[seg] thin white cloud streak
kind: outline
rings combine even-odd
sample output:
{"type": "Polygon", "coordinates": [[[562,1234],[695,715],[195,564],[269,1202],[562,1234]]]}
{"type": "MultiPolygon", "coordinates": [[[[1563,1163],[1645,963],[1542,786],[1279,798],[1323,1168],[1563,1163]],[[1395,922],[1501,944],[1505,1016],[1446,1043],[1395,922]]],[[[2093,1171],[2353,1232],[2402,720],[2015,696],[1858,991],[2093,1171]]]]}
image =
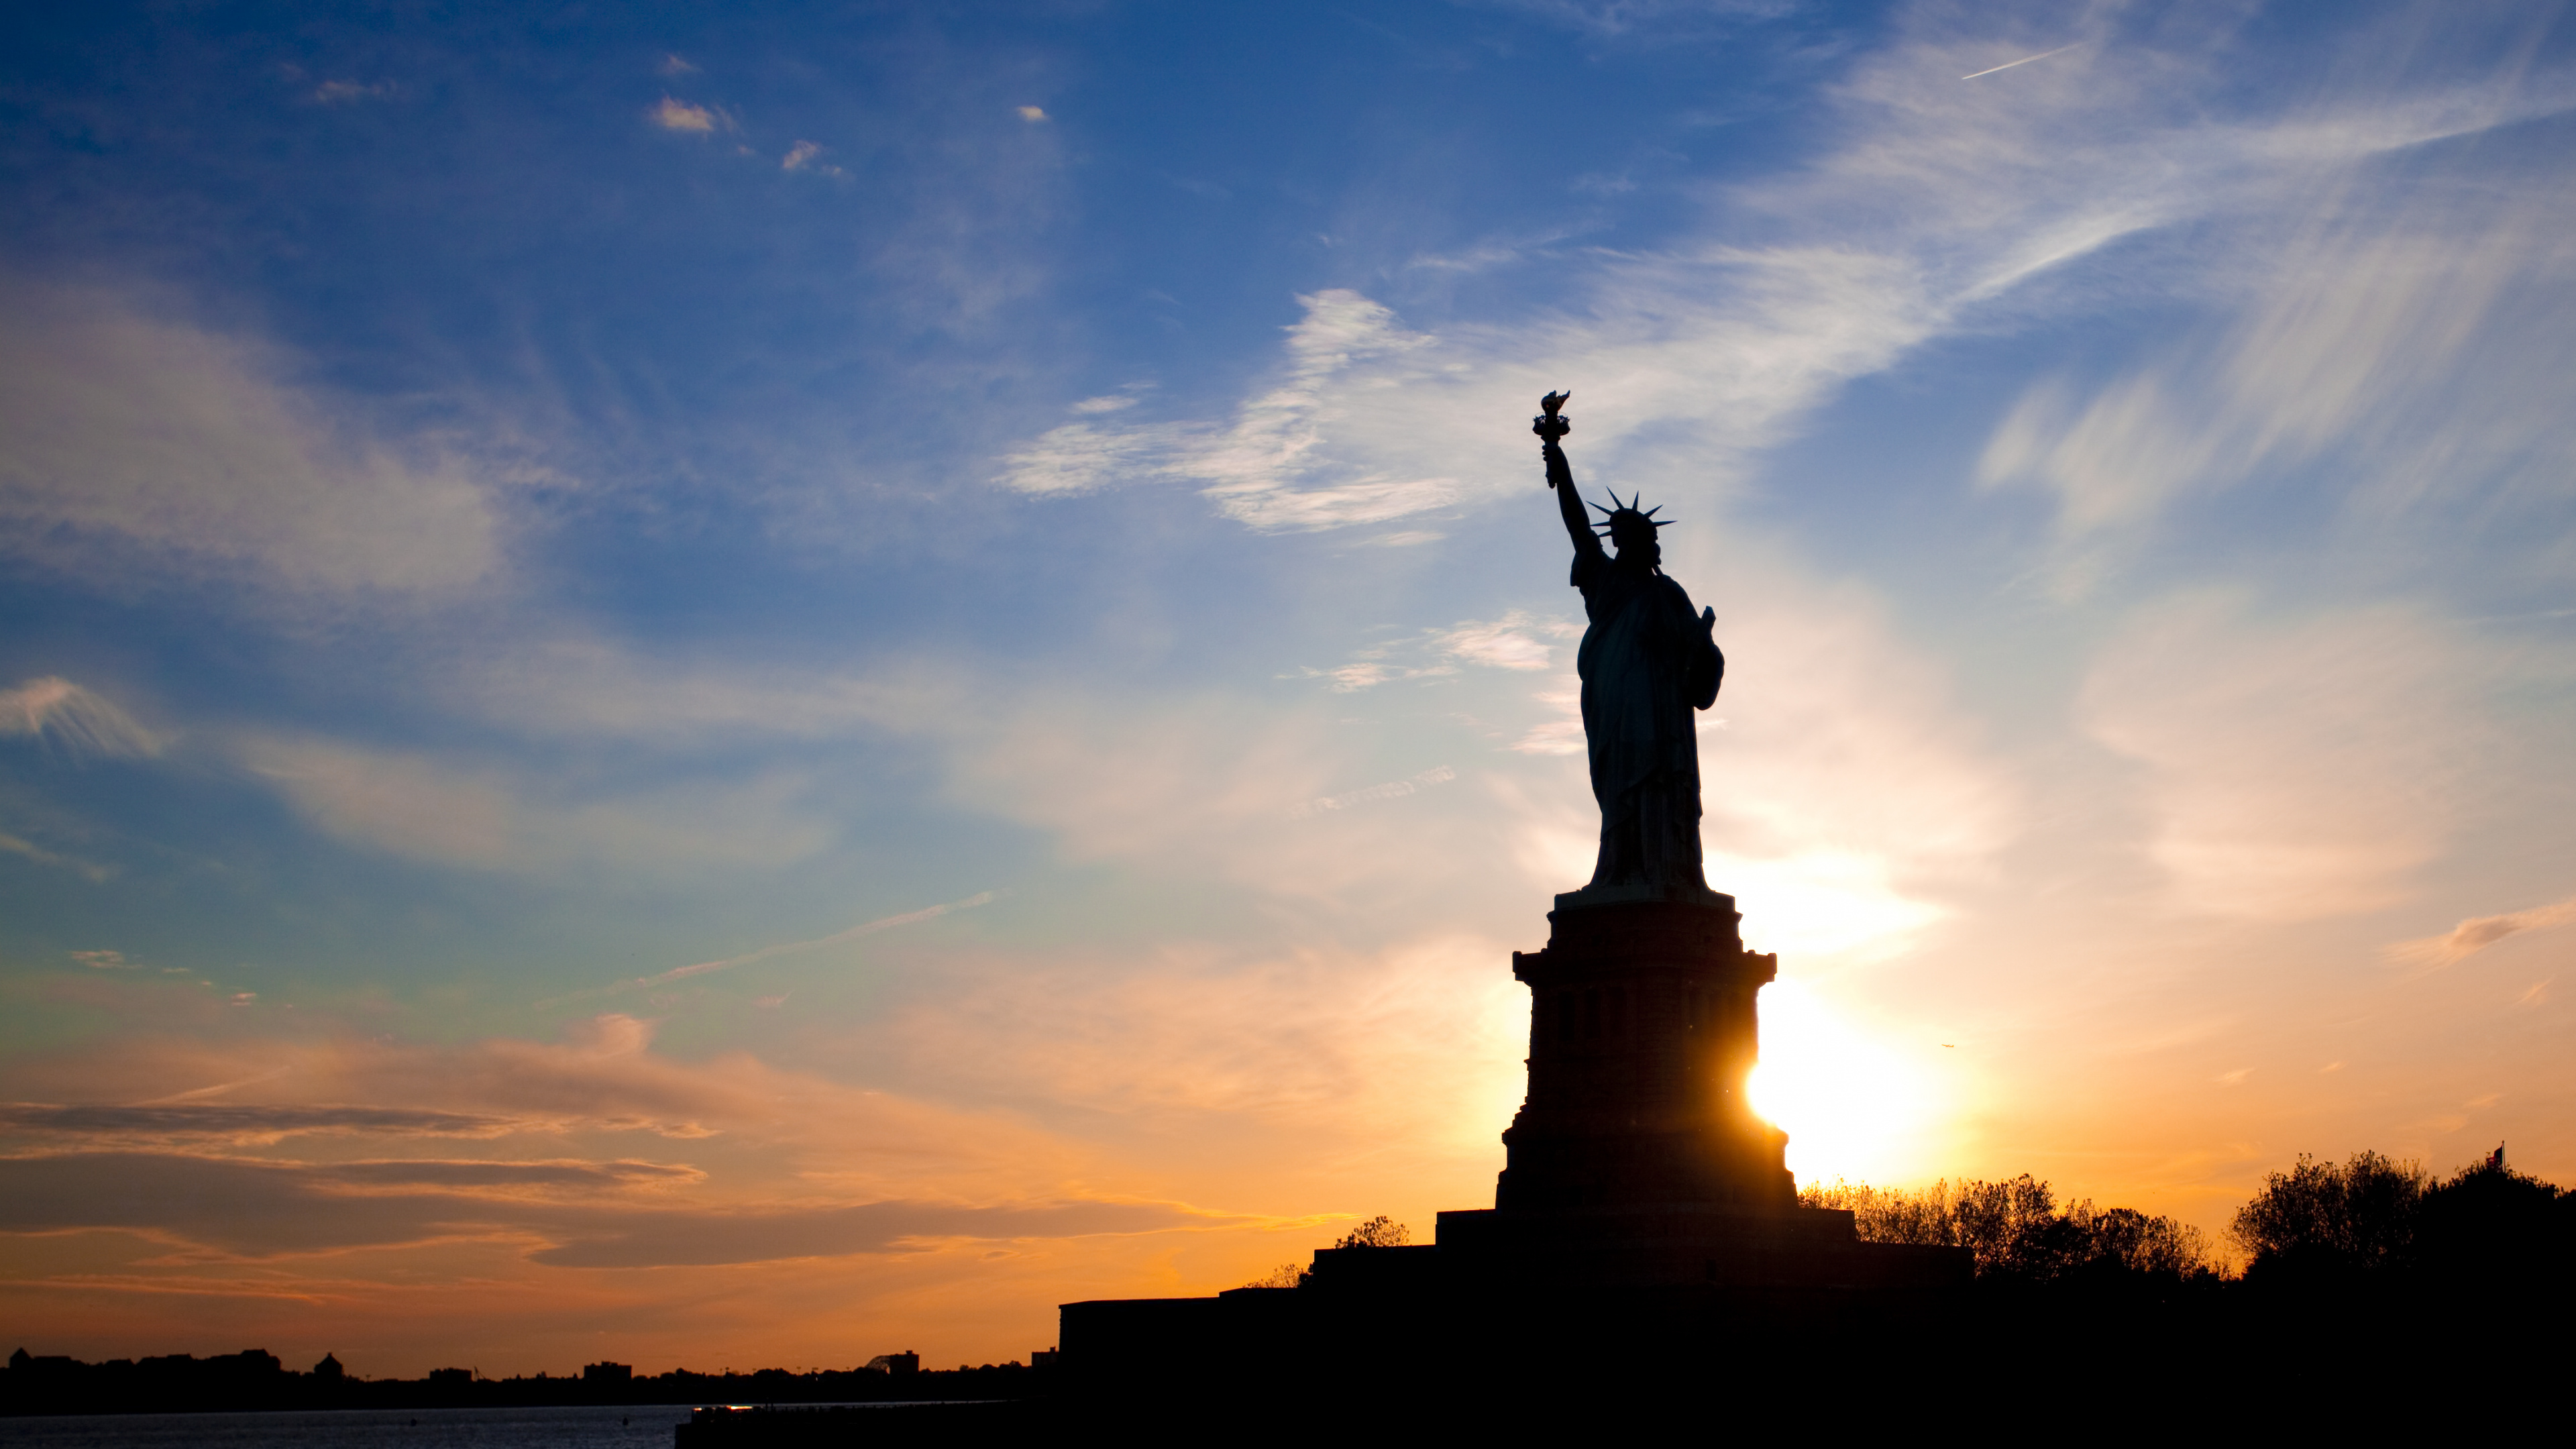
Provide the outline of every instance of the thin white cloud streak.
{"type": "MultiPolygon", "coordinates": [[[[2576,895],[2565,899],[2520,911],[2463,920],[2451,931],[2437,936],[2393,943],[2385,951],[2387,958],[2418,975],[2447,967],[2510,936],[2576,923],[2576,895]]],[[[2532,988],[2525,1001],[2535,1002],[2545,996],[2546,982],[2532,988]]]]}
{"type": "Polygon", "coordinates": [[[1973,80],[2067,53],[2080,47],[2083,41],[2027,56],[1961,76],[1961,80],[1973,80]]]}
{"type": "Polygon", "coordinates": [[[643,978],[632,984],[647,986],[744,965],[786,954],[798,953],[853,941],[878,932],[937,919],[957,911],[973,909],[997,900],[997,892],[986,890],[962,899],[865,922],[824,938],[773,945],[737,957],[676,968],[653,977],[643,978]]]}
{"type": "Polygon", "coordinates": [[[2410,611],[2386,605],[2283,622],[2257,617],[2241,598],[2203,593],[2148,606],[2103,650],[2078,700],[2079,721],[2102,744],[2147,766],[2148,854],[2169,875],[2174,905],[2193,912],[2295,921],[2374,910],[2405,898],[2411,872],[2436,856],[2460,821],[2460,760],[2479,756],[2481,665],[2473,647],[2410,611]]]}
{"type": "Polygon", "coordinates": [[[998,893],[987,890],[962,899],[868,921],[820,939],[775,944],[734,957],[688,965],[590,991],[577,992],[539,1002],[539,1008],[636,989],[644,989],[775,958],[845,944],[883,931],[937,919],[955,912],[977,908],[998,899],[998,893]]]}
{"type": "Polygon", "coordinates": [[[95,883],[102,883],[119,873],[115,867],[52,851],[16,835],[0,832],[0,851],[17,855],[39,864],[69,870],[95,883]]]}
{"type": "Polygon", "coordinates": [[[191,1102],[231,1092],[240,1088],[278,1079],[291,1073],[293,1068],[291,1064],[249,1077],[186,1090],[132,1104],[138,1107],[149,1107],[191,1102]]]}
{"type": "Polygon", "coordinates": [[[494,488],[463,460],[433,447],[399,445],[334,418],[320,399],[286,384],[284,360],[253,343],[145,315],[128,300],[97,291],[9,282],[0,291],[16,318],[0,348],[0,549],[112,593],[130,592],[165,577],[215,577],[256,588],[446,597],[493,579],[503,568],[502,517],[494,488]]]}
{"type": "Polygon", "coordinates": [[[1317,814],[1341,811],[1376,802],[1410,797],[1427,788],[1455,780],[1458,772],[1444,764],[1400,780],[1388,782],[1301,803],[1288,812],[1291,819],[1306,819],[1317,814]]]}

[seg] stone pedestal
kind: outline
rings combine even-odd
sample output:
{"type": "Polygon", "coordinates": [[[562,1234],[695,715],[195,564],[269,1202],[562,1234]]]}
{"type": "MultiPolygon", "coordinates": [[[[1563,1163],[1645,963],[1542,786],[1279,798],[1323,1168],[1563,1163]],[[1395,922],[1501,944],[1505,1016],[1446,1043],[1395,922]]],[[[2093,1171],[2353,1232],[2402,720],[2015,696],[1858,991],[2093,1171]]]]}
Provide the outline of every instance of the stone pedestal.
{"type": "Polygon", "coordinates": [[[1756,993],[1776,976],[1777,958],[1743,950],[1733,898],[1709,891],[1698,901],[1638,900],[1595,903],[1581,893],[1559,896],[1546,948],[1513,956],[1514,975],[1532,990],[1528,1096],[1504,1136],[1508,1162],[1498,1182],[1496,1208],[1505,1212],[1561,1212],[1578,1209],[1723,1208],[1738,1212],[1783,1212],[1794,1204],[1795,1186],[1784,1160],[1786,1136],[1752,1112],[1743,1088],[1757,1056],[1756,993]]]}
{"type": "Polygon", "coordinates": [[[1508,1152],[1493,1210],[1442,1212],[1436,1244],[1453,1261],[1474,1258],[1535,1288],[1861,1289],[1890,1286],[1945,1269],[1861,1245],[1849,1213],[1798,1207],[1785,1158],[1786,1135],[1753,1113],[1744,1086],[1758,1055],[1756,994],[1777,975],[1776,957],[1743,949],[1733,898],[1709,891],[1687,900],[1609,896],[1590,891],[1559,895],[1546,948],[1513,956],[1514,973],[1533,993],[1528,1097],[1503,1137],[1508,1152]]]}

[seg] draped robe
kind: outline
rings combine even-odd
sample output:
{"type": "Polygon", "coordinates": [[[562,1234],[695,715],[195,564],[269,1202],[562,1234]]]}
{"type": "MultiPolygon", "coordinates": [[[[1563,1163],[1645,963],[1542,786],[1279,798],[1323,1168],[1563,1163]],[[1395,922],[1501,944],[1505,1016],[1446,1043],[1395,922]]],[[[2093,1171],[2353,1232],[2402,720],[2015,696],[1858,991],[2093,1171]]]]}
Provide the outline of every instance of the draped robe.
{"type": "Polygon", "coordinates": [[[1641,889],[1660,899],[1693,899],[1706,889],[1699,838],[1701,807],[1695,714],[1713,704],[1722,680],[1724,660],[1682,586],[1659,572],[1616,561],[1585,528],[1577,535],[1570,584],[1582,591],[1589,623],[1577,659],[1592,786],[1603,820],[1592,889],[1641,889]]]}

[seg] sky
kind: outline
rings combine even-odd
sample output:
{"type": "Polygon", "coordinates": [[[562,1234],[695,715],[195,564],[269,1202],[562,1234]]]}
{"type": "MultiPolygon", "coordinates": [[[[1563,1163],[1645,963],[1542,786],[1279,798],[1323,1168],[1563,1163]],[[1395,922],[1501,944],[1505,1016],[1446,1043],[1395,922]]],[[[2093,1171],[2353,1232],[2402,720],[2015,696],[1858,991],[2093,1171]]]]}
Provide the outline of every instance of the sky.
{"type": "Polygon", "coordinates": [[[0,1335],[37,1353],[334,1352],[357,1373],[843,1366],[911,1347],[935,1365],[1026,1358],[1071,1299],[1216,1292],[1303,1257],[1360,1218],[1490,1205],[1528,1028],[1508,953],[1544,944],[1550,896],[1586,879],[1596,824],[1573,701],[1581,607],[1527,422],[1544,390],[1570,388],[1576,478],[1664,505],[1666,570],[1715,613],[1729,675],[1700,732],[1709,874],[1779,964],[1755,1088],[1802,1183],[2013,1176],[2218,1230],[2268,1172],[2369,1147],[2446,1172],[2505,1143],[2515,1167],[2576,1182],[2576,23],[2537,3],[1389,3],[1344,7],[1068,3],[23,7],[0,26],[0,1335]]]}

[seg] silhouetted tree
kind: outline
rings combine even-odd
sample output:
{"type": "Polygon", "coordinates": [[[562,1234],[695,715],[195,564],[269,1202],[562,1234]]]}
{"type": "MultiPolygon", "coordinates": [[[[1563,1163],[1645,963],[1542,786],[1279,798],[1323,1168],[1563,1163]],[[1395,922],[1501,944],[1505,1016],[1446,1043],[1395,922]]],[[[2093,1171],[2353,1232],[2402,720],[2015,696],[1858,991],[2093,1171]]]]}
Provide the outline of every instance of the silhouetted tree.
{"type": "Polygon", "coordinates": [[[2500,1147],[2494,1156],[2466,1168],[2424,1192],[2415,1212],[2410,1261],[2432,1281],[2476,1295],[2550,1293],[2564,1289],[2576,1264],[2576,1193],[2508,1168],[2500,1147]]]}
{"type": "Polygon", "coordinates": [[[2198,1229],[2170,1217],[2146,1214],[2130,1208],[2094,1209],[2088,1200],[2067,1210],[2069,1218],[2079,1220],[2084,1240],[2084,1264],[2115,1263],[2133,1273],[2187,1277],[2212,1271],[2205,1237],[2198,1229]]]}
{"type": "Polygon", "coordinates": [[[2264,1187],[2236,1213],[2229,1235],[2249,1254],[2248,1279],[2354,1279],[2398,1269],[2409,1261],[2429,1179],[2419,1166],[2363,1150],[2339,1167],[2303,1154],[2289,1171],[2267,1174],[2264,1187]]]}
{"type": "Polygon", "coordinates": [[[1971,1250],[1980,1279],[2051,1282],[2081,1274],[2096,1278],[2126,1274],[2187,1277],[2211,1272],[2206,1243],[2199,1230],[2174,1219],[2125,1208],[2098,1209],[2088,1199],[2059,1208],[2050,1185],[2026,1174],[2002,1182],[1945,1180],[1922,1190],[1880,1189],[1845,1183],[1810,1186],[1799,1193],[1802,1205],[1852,1210],[1858,1235],[1865,1241],[1963,1247],[1971,1250]]]}
{"type": "Polygon", "coordinates": [[[1240,1286],[1250,1288],[1292,1288],[1300,1286],[1306,1277],[1306,1271],[1302,1265],[1293,1262],[1282,1264],[1261,1277],[1249,1281],[1240,1286]]]}
{"type": "Polygon", "coordinates": [[[1381,1214],[1367,1220],[1335,1242],[1333,1246],[1338,1248],[1406,1246],[1410,1241],[1409,1227],[1381,1214]]]}
{"type": "Polygon", "coordinates": [[[2055,1277],[2058,1266],[2078,1248],[2077,1235],[2059,1220],[2050,1186],[2025,1174],[2003,1182],[1969,1181],[1956,1187],[1951,1204],[1957,1244],[1973,1251],[1979,1276],[2004,1276],[2042,1281],[2055,1277]]]}

